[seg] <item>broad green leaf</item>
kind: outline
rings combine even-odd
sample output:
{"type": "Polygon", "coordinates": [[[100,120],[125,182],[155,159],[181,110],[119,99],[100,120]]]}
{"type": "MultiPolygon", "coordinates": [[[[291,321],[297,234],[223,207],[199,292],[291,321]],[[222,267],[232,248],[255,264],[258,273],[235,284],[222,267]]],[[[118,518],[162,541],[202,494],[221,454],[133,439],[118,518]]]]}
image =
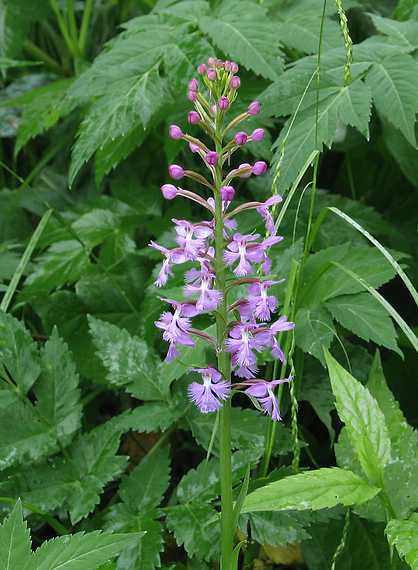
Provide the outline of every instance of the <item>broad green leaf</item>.
{"type": "Polygon", "coordinates": [[[118,559],[117,566],[117,570],[124,570],[137,568],[143,570],[153,570],[161,566],[160,554],[164,547],[163,532],[163,528],[161,523],[148,516],[142,517],[133,517],[132,524],[130,531],[138,534],[145,533],[136,543],[124,549],[118,559]]]}
{"type": "Polygon", "coordinates": [[[166,521],[169,529],[175,534],[176,541],[179,546],[183,545],[189,556],[190,557],[196,556],[200,559],[208,561],[219,556],[220,528],[217,511],[209,505],[196,502],[191,502],[181,505],[173,506],[168,512],[166,521]]]}
{"type": "MultiPolygon", "coordinates": [[[[314,10],[298,11],[293,15],[289,17],[284,16],[284,21],[276,23],[278,34],[280,41],[288,47],[295,49],[302,53],[311,54],[317,53],[320,39],[321,21],[321,10],[314,10]]],[[[326,17],[323,28],[322,49],[326,51],[342,46],[341,32],[337,22],[326,17]]]]}
{"type": "Polygon", "coordinates": [[[366,82],[372,92],[373,100],[379,113],[401,131],[412,146],[416,147],[416,140],[414,127],[418,110],[418,103],[415,95],[418,89],[418,63],[409,55],[404,54],[386,58],[373,64],[366,77],[366,82]]]}
{"type": "Polygon", "coordinates": [[[385,417],[391,443],[392,462],[385,468],[385,481],[392,504],[398,517],[407,517],[412,511],[418,507],[418,489],[416,483],[416,474],[418,470],[418,440],[416,431],[408,424],[396,400],[387,385],[380,359],[379,353],[376,353],[370,372],[367,387],[370,392],[377,402],[385,417]]]}
{"type": "Polygon", "coordinates": [[[68,445],[81,423],[81,415],[80,392],[78,388],[79,378],[73,361],[66,344],[60,338],[55,327],[52,334],[41,351],[41,376],[35,387],[35,392],[37,399],[37,411],[46,423],[50,425],[58,441],[64,446],[68,445]]]}
{"type": "Polygon", "coordinates": [[[363,292],[364,288],[356,280],[347,278],[347,274],[332,263],[338,262],[356,273],[366,280],[374,287],[379,287],[394,277],[396,271],[382,256],[375,248],[364,246],[357,246],[353,248],[348,244],[327,248],[309,257],[305,267],[301,302],[303,306],[312,307],[341,295],[363,292]]]}
{"type": "Polygon", "coordinates": [[[281,167],[280,183],[285,187],[289,187],[296,178],[309,156],[315,149],[322,150],[323,145],[330,147],[337,135],[337,127],[344,125],[349,125],[355,128],[368,138],[368,125],[370,117],[371,96],[370,89],[358,78],[350,86],[336,87],[331,87],[323,94],[319,103],[317,116],[315,102],[297,114],[295,119],[291,118],[285,125],[274,145],[276,149],[275,162],[279,160],[284,145],[284,157],[281,167]]]}
{"type": "Polygon", "coordinates": [[[169,484],[170,478],[170,466],[169,449],[165,447],[159,448],[155,451],[151,450],[145,457],[129,475],[123,479],[119,488],[119,494],[122,500],[130,510],[140,515],[146,510],[157,507],[160,503],[169,484]]]}
{"type": "Polygon", "coordinates": [[[18,387],[22,394],[26,394],[39,376],[40,370],[39,360],[36,349],[36,345],[28,331],[20,321],[0,310],[0,376],[5,380],[12,380],[18,387]]]}
{"type": "Polygon", "coordinates": [[[414,166],[415,162],[418,157],[418,150],[411,145],[402,133],[387,121],[383,121],[383,133],[384,141],[389,151],[398,164],[399,167],[406,178],[416,187],[418,187],[418,174],[414,166]]]}
{"type": "Polygon", "coordinates": [[[245,528],[248,521],[251,527],[251,538],[260,544],[265,545],[282,546],[288,544],[293,544],[311,538],[308,530],[309,524],[309,517],[305,513],[297,512],[289,512],[274,511],[270,512],[257,512],[251,513],[242,517],[241,527],[245,528]],[[246,523],[244,527],[242,521],[246,523]]]}
{"type": "Polygon", "coordinates": [[[8,2],[5,0],[1,0],[0,5],[0,57],[4,56],[13,57],[20,54],[23,48],[23,43],[26,38],[32,23],[44,19],[48,12],[49,4],[47,0],[40,0],[35,3],[27,3],[26,0],[15,0],[8,2]]]}
{"type": "Polygon", "coordinates": [[[62,118],[69,114],[74,109],[74,101],[66,96],[68,90],[74,80],[68,79],[53,82],[43,87],[30,91],[25,97],[21,99],[19,106],[23,108],[23,112],[19,123],[16,142],[15,153],[17,155],[23,147],[27,144],[29,140],[41,134],[52,127],[62,118]]]}
{"type": "Polygon", "coordinates": [[[385,532],[389,542],[392,546],[396,546],[400,556],[403,556],[413,570],[418,570],[418,513],[413,513],[409,520],[398,520],[394,519],[388,522],[385,532]]]}
{"type": "Polygon", "coordinates": [[[96,182],[99,186],[105,176],[110,172],[121,162],[137,147],[141,145],[145,138],[145,132],[142,126],[135,126],[115,140],[109,142],[96,151],[95,162],[95,174],[96,182]]]}
{"type": "Polygon", "coordinates": [[[335,435],[335,431],[332,424],[332,417],[331,415],[335,408],[335,399],[331,387],[328,376],[324,370],[315,362],[305,364],[306,376],[302,384],[299,399],[309,402],[318,417],[327,428],[331,442],[333,442],[335,435]]]}
{"type": "Polygon", "coordinates": [[[418,46],[418,22],[413,20],[402,22],[392,19],[383,17],[376,14],[370,14],[373,23],[379,32],[392,38],[409,49],[413,50],[414,48],[418,46]]]}
{"type": "Polygon", "coordinates": [[[363,386],[352,376],[326,351],[325,356],[333,391],[336,398],[336,408],[341,419],[346,425],[351,444],[356,453],[364,472],[370,481],[377,485],[381,484],[384,469],[391,459],[391,444],[384,416],[377,403],[366,387],[363,386]]]}
{"type": "Polygon", "coordinates": [[[68,510],[73,524],[75,524],[90,513],[99,502],[101,493],[106,485],[121,474],[127,463],[126,457],[117,455],[121,431],[118,425],[114,426],[111,421],[108,422],[78,437],[67,449],[66,458],[59,456],[38,465],[34,465],[9,474],[7,478],[0,483],[1,494],[9,496],[20,496],[23,500],[35,505],[42,511],[50,511],[58,508],[68,510]],[[46,487],[49,493],[44,493],[46,487]]]}
{"type": "Polygon", "coordinates": [[[34,272],[30,274],[26,281],[21,296],[22,301],[37,295],[44,295],[48,293],[52,290],[64,284],[71,284],[78,280],[88,269],[90,264],[87,250],[76,240],[68,240],[55,243],[49,248],[47,252],[39,257],[36,261],[36,268],[34,272]]]}
{"type": "Polygon", "coordinates": [[[298,310],[295,320],[295,340],[297,345],[305,352],[314,356],[324,363],[323,354],[323,348],[329,348],[331,344],[335,334],[332,318],[325,307],[317,307],[312,309],[308,308],[302,308],[298,310]]]}
{"type": "Polygon", "coordinates": [[[367,341],[372,341],[381,346],[384,346],[399,353],[399,349],[396,341],[397,335],[392,322],[386,311],[372,296],[367,293],[357,293],[359,294],[339,296],[329,300],[326,304],[327,307],[335,319],[341,323],[344,327],[353,332],[361,338],[367,341]]]}
{"type": "Polygon", "coordinates": [[[164,399],[168,386],[163,386],[158,374],[156,357],[144,341],[136,337],[131,336],[127,331],[116,326],[89,316],[89,324],[94,343],[97,349],[97,353],[108,373],[107,379],[111,385],[123,387],[138,399],[149,400],[157,400],[164,399]]]}
{"type": "Polygon", "coordinates": [[[147,433],[161,431],[165,431],[178,419],[179,415],[178,410],[172,408],[165,402],[146,402],[144,404],[111,419],[114,426],[119,428],[123,432],[131,430],[138,432],[143,432],[147,433]]]}
{"type": "Polygon", "coordinates": [[[286,477],[258,489],[248,495],[244,502],[242,512],[267,511],[320,509],[333,507],[339,504],[349,506],[362,503],[371,499],[381,490],[377,487],[371,486],[364,480],[350,471],[337,468],[321,468],[316,470],[286,477]]]}
{"type": "Polygon", "coordinates": [[[219,5],[219,10],[210,17],[203,16],[199,20],[199,25],[202,31],[207,34],[222,51],[242,65],[267,79],[275,80],[278,76],[281,66],[279,43],[279,35],[276,27],[269,19],[263,7],[246,0],[227,0],[219,5]]]}
{"type": "Polygon", "coordinates": [[[46,542],[34,552],[31,565],[26,570],[33,568],[37,570],[94,570],[110,559],[115,557],[127,546],[135,543],[140,538],[140,534],[106,534],[99,531],[95,531],[86,534],[82,533],[71,535],[62,536],[46,542]]]}
{"type": "Polygon", "coordinates": [[[30,533],[27,527],[26,523],[23,519],[22,506],[18,500],[9,516],[3,522],[0,527],[0,567],[4,570],[14,570],[23,569],[30,562],[31,552],[31,546],[30,533]]]}

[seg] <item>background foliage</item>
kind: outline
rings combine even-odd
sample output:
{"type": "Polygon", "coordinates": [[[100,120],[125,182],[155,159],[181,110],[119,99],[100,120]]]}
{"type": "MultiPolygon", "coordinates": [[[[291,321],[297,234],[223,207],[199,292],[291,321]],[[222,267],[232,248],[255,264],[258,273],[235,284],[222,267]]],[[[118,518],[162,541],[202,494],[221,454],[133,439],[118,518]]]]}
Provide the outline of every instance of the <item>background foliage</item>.
{"type": "MultiPolygon", "coordinates": [[[[202,213],[179,200],[164,204],[159,191],[169,163],[193,164],[179,142],[167,139],[167,126],[174,121],[185,128],[187,83],[200,62],[215,54],[238,61],[242,83],[237,110],[256,97],[263,105],[258,121],[269,133],[262,145],[247,145],[248,160],[262,158],[272,163],[271,177],[251,181],[240,193],[256,199],[267,198],[274,184],[287,199],[280,232],[287,238],[274,249],[273,272],[283,277],[302,265],[289,307],[297,327],[288,347],[296,380],[291,393],[283,393],[284,424],[278,425],[270,471],[265,478],[258,462],[263,458],[268,420],[239,400],[233,408],[233,466],[237,497],[249,462],[253,479],[238,522],[237,538],[245,541],[240,561],[244,568],[294,564],[312,570],[418,568],[416,396],[417,307],[402,280],[402,266],[413,283],[417,276],[417,221],[418,3],[414,0],[355,2],[290,1],[208,0],[61,0],[0,0],[0,292],[3,296],[0,314],[0,517],[0,566],[11,569],[98,568],[105,570],[188,570],[211,568],[219,555],[219,484],[215,417],[199,415],[185,399],[190,367],[205,358],[205,348],[199,344],[170,366],[163,362],[164,349],[153,323],[163,307],[153,283],[159,258],[146,244],[152,239],[170,245],[169,220],[174,217],[199,219],[202,213]],[[320,152],[316,200],[312,203],[312,160],[320,152]],[[383,244],[386,256],[364,236],[367,231],[383,244]],[[350,36],[343,24],[346,11],[350,36]]],[[[181,276],[175,276],[166,295],[174,298],[181,292],[181,276]]],[[[252,231],[259,222],[249,214],[244,223],[252,231]]],[[[283,301],[286,283],[276,287],[283,301]]],[[[262,362],[271,375],[272,362],[262,362]]]]}

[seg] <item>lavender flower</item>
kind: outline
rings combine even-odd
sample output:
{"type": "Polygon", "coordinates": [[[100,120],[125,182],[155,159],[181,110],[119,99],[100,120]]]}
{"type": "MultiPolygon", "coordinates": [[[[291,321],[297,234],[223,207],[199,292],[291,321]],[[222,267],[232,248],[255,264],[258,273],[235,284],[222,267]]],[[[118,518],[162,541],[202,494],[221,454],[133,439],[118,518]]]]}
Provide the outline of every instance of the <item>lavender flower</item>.
{"type": "MultiPolygon", "coordinates": [[[[226,173],[222,170],[233,150],[250,140],[256,142],[264,139],[264,129],[256,128],[249,136],[243,129],[237,132],[230,143],[224,145],[222,139],[224,133],[247,117],[257,115],[262,107],[258,101],[251,102],[246,111],[226,126],[223,122],[225,111],[231,107],[241,83],[237,63],[209,57],[207,64],[200,64],[197,70],[202,82],[194,77],[188,84],[188,99],[194,103],[194,109],[188,113],[188,125],[198,125],[212,139],[215,151],[211,150],[199,139],[186,133],[177,125],[169,125],[170,138],[186,141],[191,152],[199,155],[207,169],[207,177],[172,163],[168,169],[170,177],[176,180],[186,177],[214,192],[207,197],[171,184],[162,184],[161,193],[168,201],[180,196],[199,204],[212,214],[210,219],[197,222],[173,218],[176,247],[169,249],[153,242],[149,246],[160,252],[164,258],[155,283],[159,287],[164,286],[172,274],[172,266],[188,262],[194,264],[185,274],[184,301],[161,298],[172,307],[163,312],[155,324],[162,332],[163,340],[168,343],[167,362],[177,357],[179,346],[194,346],[196,335],[207,341],[216,352],[229,355],[234,376],[246,380],[234,384],[235,389],[244,391],[267,414],[275,421],[281,420],[277,399],[274,394],[275,386],[290,379],[268,381],[255,379],[258,372],[257,360],[259,353],[270,350],[272,357],[284,362],[285,356],[278,340],[278,336],[295,326],[283,314],[271,323],[270,319],[278,309],[278,301],[269,289],[280,282],[269,277],[271,262],[269,255],[270,249],[284,238],[277,235],[273,216],[275,207],[282,201],[281,196],[273,196],[262,202],[241,203],[232,210],[235,188],[229,184],[235,178],[246,178],[264,174],[269,166],[263,161],[257,161],[252,165],[244,163],[226,173]],[[257,233],[243,234],[238,231],[237,214],[247,209],[255,209],[265,223],[267,235],[264,239],[257,233]],[[223,332],[216,339],[192,326],[192,318],[201,313],[215,313],[217,322],[223,332]],[[246,294],[229,306],[228,296],[231,288],[239,284],[248,284],[246,294]],[[267,278],[260,278],[260,269],[266,274],[267,278]]],[[[220,371],[213,367],[192,369],[201,375],[203,382],[192,382],[188,390],[190,398],[203,414],[217,411],[231,394],[232,384],[219,358],[220,371]]]]}
{"type": "Polygon", "coordinates": [[[271,416],[273,421],[280,421],[281,419],[278,402],[274,393],[274,389],[277,385],[290,382],[292,377],[269,381],[259,379],[246,381],[244,384],[249,386],[245,391],[246,394],[256,399],[259,403],[264,413],[271,416]]]}
{"type": "Polygon", "coordinates": [[[195,403],[202,413],[207,413],[216,411],[222,406],[222,401],[227,399],[230,394],[230,383],[225,381],[219,371],[211,367],[206,368],[196,368],[192,370],[202,375],[203,384],[195,382],[189,385],[188,391],[190,399],[195,403]]]}

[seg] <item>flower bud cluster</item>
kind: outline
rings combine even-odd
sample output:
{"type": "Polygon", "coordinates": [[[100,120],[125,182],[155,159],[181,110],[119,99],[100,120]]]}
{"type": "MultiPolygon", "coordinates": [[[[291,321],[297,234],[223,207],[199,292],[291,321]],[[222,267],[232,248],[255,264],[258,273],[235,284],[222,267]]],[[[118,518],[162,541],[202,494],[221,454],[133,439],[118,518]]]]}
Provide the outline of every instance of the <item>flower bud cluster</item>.
{"type": "Polygon", "coordinates": [[[164,259],[156,281],[158,287],[165,286],[175,265],[193,261],[194,267],[185,273],[184,302],[161,298],[169,307],[155,324],[162,332],[162,337],[168,343],[167,362],[178,357],[178,346],[194,347],[196,337],[204,338],[217,352],[222,351],[229,354],[235,381],[225,378],[214,366],[192,369],[202,377],[202,382],[193,382],[189,387],[189,396],[203,414],[218,410],[233,391],[244,391],[259,409],[276,421],[281,419],[277,400],[273,390],[278,384],[290,381],[290,378],[270,380],[257,379],[257,354],[269,349],[273,357],[283,362],[285,357],[278,340],[280,333],[293,329],[294,325],[284,316],[271,320],[278,307],[277,300],[270,290],[279,282],[270,278],[271,261],[268,253],[272,247],[283,239],[277,232],[271,210],[282,200],[277,194],[262,202],[247,202],[231,208],[237,193],[232,183],[236,179],[264,175],[269,167],[264,161],[257,161],[253,164],[243,163],[224,174],[223,168],[235,151],[249,142],[259,143],[264,137],[264,129],[256,128],[251,134],[239,129],[228,143],[222,144],[223,136],[246,119],[259,113],[262,107],[258,101],[251,102],[246,111],[233,119],[224,127],[224,118],[230,111],[241,85],[238,64],[209,57],[209,61],[198,66],[197,70],[200,80],[194,78],[189,82],[187,97],[195,106],[188,114],[188,125],[199,127],[212,141],[210,149],[201,139],[183,132],[178,125],[169,125],[169,137],[187,142],[191,152],[199,155],[208,173],[208,177],[174,163],[169,166],[168,174],[175,181],[188,178],[200,184],[211,192],[209,196],[191,191],[170,183],[162,184],[161,191],[165,199],[172,200],[180,196],[198,203],[210,213],[210,219],[195,223],[185,220],[173,219],[176,244],[171,250],[151,241],[150,246],[160,252],[164,259]],[[191,326],[193,317],[202,313],[216,313],[221,303],[227,307],[227,319],[226,338],[216,339],[191,326]],[[267,238],[255,233],[241,234],[235,218],[240,212],[254,208],[265,223],[267,238]],[[230,304],[227,299],[234,287],[247,285],[246,295],[230,304]],[[228,287],[223,286],[219,277],[219,259],[229,274],[228,287]],[[221,253],[215,235],[219,223],[222,229],[221,238],[221,253]]]}

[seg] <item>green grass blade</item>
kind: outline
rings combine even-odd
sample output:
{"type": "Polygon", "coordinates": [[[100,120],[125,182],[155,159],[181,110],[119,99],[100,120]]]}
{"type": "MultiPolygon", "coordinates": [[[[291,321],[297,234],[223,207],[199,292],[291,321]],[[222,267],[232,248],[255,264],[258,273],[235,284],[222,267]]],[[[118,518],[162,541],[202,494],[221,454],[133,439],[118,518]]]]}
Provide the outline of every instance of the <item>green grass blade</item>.
{"type": "Polygon", "coordinates": [[[336,207],[329,207],[328,209],[337,215],[352,226],[371,242],[385,257],[393,267],[408,289],[418,306],[418,293],[412,283],[399,264],[387,250],[384,246],[356,221],[336,207]]]}
{"type": "Polygon", "coordinates": [[[390,303],[362,278],[358,275],[342,265],[336,262],[332,263],[339,268],[352,278],[362,285],[368,292],[374,296],[396,322],[409,340],[416,351],[418,352],[418,339],[412,330],[390,303]]]}
{"type": "Polygon", "coordinates": [[[14,274],[9,284],[6,292],[0,304],[0,310],[6,313],[19,282],[37,244],[47,224],[52,213],[52,210],[48,210],[44,214],[41,219],[30,240],[14,274]]]}

